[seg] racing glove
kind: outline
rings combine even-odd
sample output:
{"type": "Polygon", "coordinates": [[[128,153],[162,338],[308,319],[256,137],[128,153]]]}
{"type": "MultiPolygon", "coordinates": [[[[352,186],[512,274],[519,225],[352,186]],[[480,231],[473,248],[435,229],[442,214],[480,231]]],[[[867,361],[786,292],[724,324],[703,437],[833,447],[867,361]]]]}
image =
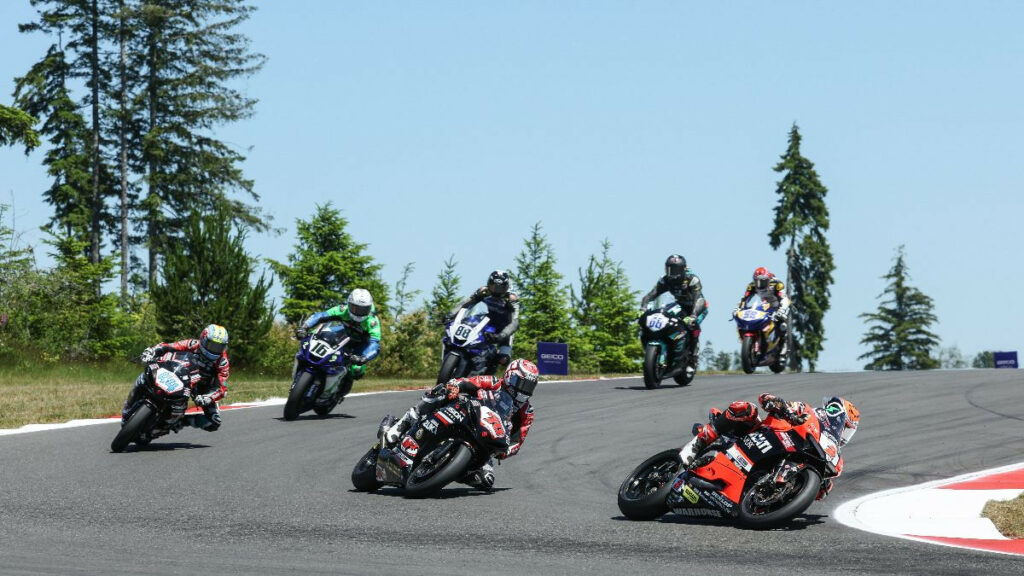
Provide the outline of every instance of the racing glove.
{"type": "Polygon", "coordinates": [[[368,357],[361,355],[350,355],[349,360],[350,364],[357,365],[365,365],[368,361],[368,357]]]}
{"type": "Polygon", "coordinates": [[[155,347],[151,347],[145,349],[140,355],[140,361],[143,363],[148,363],[153,361],[156,356],[155,347]]]}
{"type": "Polygon", "coordinates": [[[214,404],[214,401],[210,395],[198,395],[193,398],[195,404],[202,407],[214,404]]]}
{"type": "Polygon", "coordinates": [[[493,332],[489,332],[484,334],[484,340],[488,343],[495,343],[501,340],[500,334],[493,332]]]}
{"type": "Polygon", "coordinates": [[[305,339],[308,334],[308,330],[304,327],[300,327],[295,330],[295,335],[297,339],[301,340],[305,339]]]}
{"type": "Polygon", "coordinates": [[[449,381],[445,386],[446,393],[446,397],[449,401],[455,398],[460,394],[460,387],[458,383],[454,381],[449,381]]]}
{"type": "Polygon", "coordinates": [[[692,316],[687,316],[682,319],[683,324],[689,329],[693,329],[696,323],[696,317],[691,315],[692,316]]]}

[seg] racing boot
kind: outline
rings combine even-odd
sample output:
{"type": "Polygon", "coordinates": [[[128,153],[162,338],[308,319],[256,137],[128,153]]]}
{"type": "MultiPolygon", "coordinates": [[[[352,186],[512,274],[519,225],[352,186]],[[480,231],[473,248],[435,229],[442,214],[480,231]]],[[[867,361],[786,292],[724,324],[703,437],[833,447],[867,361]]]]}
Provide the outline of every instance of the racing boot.
{"type": "Polygon", "coordinates": [[[692,337],[687,340],[686,346],[688,353],[688,357],[685,369],[687,378],[691,377],[696,373],[699,356],[698,355],[698,343],[696,337],[692,337]]]}
{"type": "Polygon", "coordinates": [[[385,431],[384,435],[384,439],[387,445],[394,445],[410,427],[415,422],[419,419],[419,413],[414,405],[398,421],[385,431]]]}
{"type": "Polygon", "coordinates": [[[698,434],[680,450],[680,456],[684,468],[689,468],[698,454],[707,446],[706,440],[699,434],[698,434]]]}
{"type": "Polygon", "coordinates": [[[490,492],[493,486],[494,482],[493,466],[490,460],[481,467],[466,473],[458,482],[465,484],[482,491],[486,492],[490,492]]]}

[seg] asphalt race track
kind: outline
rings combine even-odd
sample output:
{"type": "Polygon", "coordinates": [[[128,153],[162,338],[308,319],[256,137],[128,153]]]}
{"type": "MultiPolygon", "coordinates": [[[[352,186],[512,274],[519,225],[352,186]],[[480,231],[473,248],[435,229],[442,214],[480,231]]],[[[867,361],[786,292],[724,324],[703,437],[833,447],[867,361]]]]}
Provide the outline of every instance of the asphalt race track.
{"type": "Polygon", "coordinates": [[[0,437],[0,574],[554,574],[834,574],[1021,575],[1024,571],[1022,558],[924,544],[857,531],[830,519],[830,512],[842,502],[870,492],[947,477],[1024,460],[1024,378],[1019,371],[973,370],[898,374],[869,373],[729,376],[699,376],[691,386],[645,390],[638,379],[542,384],[535,398],[537,419],[522,453],[497,469],[496,491],[485,495],[454,485],[435,500],[408,501],[389,488],[374,494],[353,493],[348,475],[359,456],[368,449],[383,414],[403,412],[419,394],[407,392],[348,398],[328,420],[309,415],[294,422],[281,421],[281,406],[225,412],[223,429],[215,434],[190,429],[157,441],[148,449],[112,455],[108,447],[117,429],[114,424],[0,437]],[[824,394],[841,393],[862,409],[862,427],[844,453],[847,468],[828,502],[813,504],[804,518],[781,530],[746,531],[717,520],[685,519],[670,515],[647,524],[623,520],[616,506],[616,489],[629,471],[647,456],[688,440],[692,422],[704,419],[709,408],[739,398],[755,399],[762,390],[817,403],[824,394]]]}

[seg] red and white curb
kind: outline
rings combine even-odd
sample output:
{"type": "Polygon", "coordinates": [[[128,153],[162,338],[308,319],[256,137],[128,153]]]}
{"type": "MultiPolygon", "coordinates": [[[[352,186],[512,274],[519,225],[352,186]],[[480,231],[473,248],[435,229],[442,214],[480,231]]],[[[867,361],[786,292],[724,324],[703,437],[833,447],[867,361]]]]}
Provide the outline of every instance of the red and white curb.
{"type": "MultiPolygon", "coordinates": [[[[40,424],[31,424],[12,429],[0,429],[0,436],[20,434],[61,429],[73,428],[121,421],[120,415],[105,418],[87,419],[77,419],[62,423],[40,424]]],[[[287,399],[275,397],[266,400],[244,403],[240,403],[220,406],[221,410],[227,410],[284,405],[287,399]]],[[[630,377],[599,378],[588,380],[550,380],[542,381],[542,385],[561,383],[630,379],[637,378],[631,375],[630,377]]],[[[371,392],[352,393],[347,395],[346,398],[373,395],[415,391],[417,389],[407,390],[387,390],[371,392]]],[[[200,412],[199,408],[194,407],[189,409],[187,413],[200,412]]]]}
{"type": "Polygon", "coordinates": [[[847,526],[883,535],[940,545],[1024,556],[1024,539],[1011,539],[1003,536],[989,519],[980,516],[984,505],[991,500],[1012,500],[1024,492],[1024,462],[936,481],[870,494],[842,504],[833,514],[836,519],[847,526]]]}

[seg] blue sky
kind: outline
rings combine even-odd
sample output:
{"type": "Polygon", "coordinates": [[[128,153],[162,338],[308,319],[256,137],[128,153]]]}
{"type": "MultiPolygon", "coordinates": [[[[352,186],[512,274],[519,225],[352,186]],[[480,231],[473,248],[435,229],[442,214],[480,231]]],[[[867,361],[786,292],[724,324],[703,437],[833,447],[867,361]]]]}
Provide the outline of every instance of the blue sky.
{"type": "MultiPolygon", "coordinates": [[[[455,254],[466,290],[480,284],[494,267],[511,267],[533,222],[541,221],[568,281],[607,237],[637,290],[649,290],[669,253],[682,252],[702,278],[712,307],[703,336],[721,350],[739,347],[729,314],[755,267],[765,265],[782,275],[785,258],[767,245],[778,176],[773,170],[794,121],[802,128],[803,148],[829,190],[830,238],[837,266],[820,370],[858,369],[864,325],[857,314],[874,310],[896,247],[905,243],[913,284],[934,298],[943,346],[957,345],[965,353],[1024,348],[1013,306],[1022,274],[1017,228],[1023,206],[1024,130],[1023,4],[1012,2],[573,2],[294,2],[255,2],[259,9],[243,29],[269,61],[263,71],[240,86],[260,101],[253,119],[217,131],[219,137],[249,151],[245,168],[283,235],[252,237],[251,251],[264,257],[284,260],[294,242],[295,219],[308,217],[315,204],[331,201],[351,220],[349,231],[385,266],[384,277],[393,284],[406,262],[416,263],[411,285],[428,293],[446,256],[455,254]]],[[[38,200],[47,182],[39,163],[42,154],[0,149],[0,202],[12,204],[25,242],[37,243],[50,210],[38,200]]],[[[45,39],[17,34],[16,24],[33,18],[28,0],[0,2],[0,102],[9,103],[14,81],[45,49],[45,39]]]]}

